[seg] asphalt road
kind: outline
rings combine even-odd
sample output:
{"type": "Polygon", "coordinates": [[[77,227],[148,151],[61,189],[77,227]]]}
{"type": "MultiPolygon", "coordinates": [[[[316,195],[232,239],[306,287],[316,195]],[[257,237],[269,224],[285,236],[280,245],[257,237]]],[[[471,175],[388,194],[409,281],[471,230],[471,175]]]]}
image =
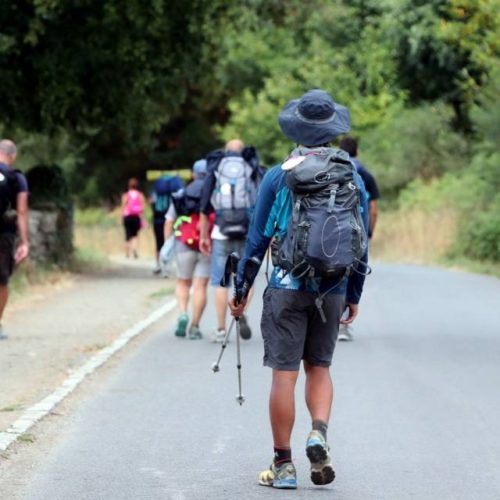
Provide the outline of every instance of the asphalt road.
{"type": "MultiPolygon", "coordinates": [[[[304,446],[310,423],[305,409],[301,377],[297,394],[297,416],[292,448],[298,472],[299,490],[285,492],[257,486],[256,475],[271,462],[272,444],[267,415],[267,404],[270,370],[262,367],[262,345],[258,330],[263,278],[250,311],[255,336],[243,345],[243,383],[246,402],[240,407],[235,400],[237,391],[235,343],[229,345],[222,361],[220,374],[213,374],[210,368],[220,349],[210,342],[177,339],[171,334],[172,325],[165,325],[164,332],[151,336],[113,372],[101,391],[80,406],[65,436],[49,453],[35,472],[22,498],[31,500],[130,499],[199,499],[334,498],[338,500],[476,500],[500,500],[500,280],[468,274],[413,266],[377,265],[367,285],[355,331],[355,342],[337,345],[333,369],[337,392],[329,434],[338,477],[331,487],[317,488],[310,482],[304,446]]],[[[207,314],[206,325],[213,325],[211,314],[207,314]]]]}

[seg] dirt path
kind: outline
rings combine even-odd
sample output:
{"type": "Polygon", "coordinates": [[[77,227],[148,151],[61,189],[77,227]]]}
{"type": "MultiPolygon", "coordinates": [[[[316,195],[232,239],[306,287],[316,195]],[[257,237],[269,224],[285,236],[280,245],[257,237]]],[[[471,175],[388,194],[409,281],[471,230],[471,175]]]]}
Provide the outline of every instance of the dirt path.
{"type": "Polygon", "coordinates": [[[4,430],[18,418],[24,409],[37,402],[50,393],[76,368],[81,365],[98,350],[112,342],[119,334],[161,305],[173,290],[173,280],[152,277],[150,261],[130,261],[115,259],[109,269],[82,276],[75,276],[56,285],[38,288],[7,309],[4,323],[9,333],[9,339],[0,343],[0,431],[4,430]]]}

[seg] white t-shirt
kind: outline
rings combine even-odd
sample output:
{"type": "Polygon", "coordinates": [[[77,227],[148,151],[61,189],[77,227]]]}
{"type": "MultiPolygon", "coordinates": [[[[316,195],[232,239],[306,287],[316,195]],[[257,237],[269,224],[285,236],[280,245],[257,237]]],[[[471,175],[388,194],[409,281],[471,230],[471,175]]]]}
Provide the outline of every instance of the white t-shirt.
{"type": "Polygon", "coordinates": [[[171,203],[165,215],[165,219],[167,220],[174,221],[177,219],[177,213],[174,204],[175,203],[171,203]]]}
{"type": "Polygon", "coordinates": [[[219,225],[215,224],[213,227],[211,234],[211,238],[217,240],[226,240],[229,238],[221,233],[219,225]]]}

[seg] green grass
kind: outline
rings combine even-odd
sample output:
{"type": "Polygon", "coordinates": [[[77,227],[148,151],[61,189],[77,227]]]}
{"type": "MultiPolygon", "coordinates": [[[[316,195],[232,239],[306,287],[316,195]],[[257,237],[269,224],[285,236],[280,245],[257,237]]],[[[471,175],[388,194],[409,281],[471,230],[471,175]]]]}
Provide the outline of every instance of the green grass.
{"type": "Polygon", "coordinates": [[[0,407],[0,412],[13,412],[21,410],[24,407],[20,404],[13,404],[15,405],[11,405],[1,408],[0,407]]]}
{"type": "Polygon", "coordinates": [[[36,441],[36,437],[32,434],[28,433],[24,433],[24,434],[19,435],[17,439],[19,442],[26,443],[33,443],[36,441]]]}
{"type": "Polygon", "coordinates": [[[107,227],[115,227],[120,225],[120,215],[118,211],[107,211],[99,207],[92,207],[94,208],[77,209],[75,212],[75,226],[89,226],[93,227],[97,226],[106,228],[107,227]]]}
{"type": "Polygon", "coordinates": [[[16,270],[9,284],[9,289],[10,293],[14,299],[18,296],[22,295],[29,287],[33,285],[52,284],[62,279],[66,273],[68,272],[55,265],[49,264],[35,264],[31,262],[26,262],[16,270]]]}
{"type": "Polygon", "coordinates": [[[500,278],[500,262],[477,261],[464,257],[443,257],[438,260],[438,264],[451,268],[457,269],[473,273],[493,276],[500,278]]]}
{"type": "Polygon", "coordinates": [[[162,298],[166,296],[171,295],[173,294],[175,290],[175,286],[169,286],[159,289],[158,291],[154,292],[149,295],[149,298],[155,299],[156,298],[162,298]]]}
{"type": "Polygon", "coordinates": [[[91,248],[84,247],[80,247],[75,249],[74,255],[69,267],[70,272],[80,273],[104,269],[110,265],[109,258],[103,253],[91,248]]]}
{"type": "Polygon", "coordinates": [[[80,248],[75,250],[73,257],[67,265],[62,267],[52,264],[42,263],[26,262],[19,267],[14,274],[9,284],[9,288],[11,295],[14,300],[25,293],[32,285],[41,285],[54,284],[66,278],[71,274],[80,274],[105,269],[109,264],[109,260],[105,255],[93,250],[80,248]]]}

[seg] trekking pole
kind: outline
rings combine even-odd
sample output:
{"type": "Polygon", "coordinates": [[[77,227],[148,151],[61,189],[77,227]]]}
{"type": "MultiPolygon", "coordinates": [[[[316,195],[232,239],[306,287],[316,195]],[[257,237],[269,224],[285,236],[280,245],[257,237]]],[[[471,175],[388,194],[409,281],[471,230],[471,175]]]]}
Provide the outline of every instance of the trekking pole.
{"type": "MultiPolygon", "coordinates": [[[[254,257],[247,260],[243,275],[243,284],[240,292],[238,291],[237,284],[237,275],[239,260],[239,255],[234,251],[227,259],[223,278],[221,280],[221,286],[227,286],[230,277],[233,277],[234,297],[237,305],[242,299],[247,297],[250,290],[250,285],[254,280],[259,270],[261,262],[258,258],[254,257]]],[[[220,369],[220,362],[227,345],[228,339],[233,326],[236,322],[236,334],[237,338],[236,342],[237,352],[238,393],[236,400],[241,406],[245,400],[245,398],[242,393],[241,366],[240,329],[239,317],[234,317],[224,339],[217,361],[212,365],[212,369],[216,374],[220,369]]]]}
{"type": "Polygon", "coordinates": [[[222,343],[221,348],[217,361],[212,364],[212,369],[214,373],[216,373],[220,371],[220,363],[228,343],[229,337],[235,322],[235,318],[233,318],[230,324],[229,328],[226,333],[222,343]]]}
{"type": "MultiPolygon", "coordinates": [[[[238,304],[247,297],[250,291],[251,284],[254,280],[259,270],[261,262],[258,258],[254,257],[247,259],[243,273],[243,283],[240,293],[238,290],[236,280],[237,282],[237,275],[239,259],[238,254],[234,253],[229,256],[234,290],[235,303],[238,304]]],[[[240,337],[240,318],[235,316],[236,326],[236,332],[237,338],[236,342],[237,352],[238,393],[236,400],[241,406],[246,398],[242,395],[241,364],[240,337]]]]}
{"type": "MultiPolygon", "coordinates": [[[[227,346],[230,334],[232,329],[235,322],[235,318],[233,318],[229,328],[226,333],[224,337],[219,355],[217,361],[212,364],[212,370],[215,374],[220,371],[220,363],[223,355],[227,346]]],[[[220,286],[224,287],[228,286],[232,273],[232,265],[231,256],[228,256],[225,266],[224,272],[220,282],[220,286]]],[[[236,259],[236,268],[239,261],[239,256],[235,252],[233,259],[236,259]]]]}
{"type": "MultiPolygon", "coordinates": [[[[238,395],[236,396],[236,400],[241,406],[245,400],[245,398],[242,393],[241,366],[240,336],[240,318],[235,316],[236,328],[236,339],[237,361],[238,390],[238,395]]],[[[227,263],[227,268],[228,266],[233,280],[233,284],[235,304],[238,305],[243,298],[243,294],[240,294],[237,287],[237,276],[239,260],[240,260],[239,256],[235,251],[228,256],[227,263]]]]}

